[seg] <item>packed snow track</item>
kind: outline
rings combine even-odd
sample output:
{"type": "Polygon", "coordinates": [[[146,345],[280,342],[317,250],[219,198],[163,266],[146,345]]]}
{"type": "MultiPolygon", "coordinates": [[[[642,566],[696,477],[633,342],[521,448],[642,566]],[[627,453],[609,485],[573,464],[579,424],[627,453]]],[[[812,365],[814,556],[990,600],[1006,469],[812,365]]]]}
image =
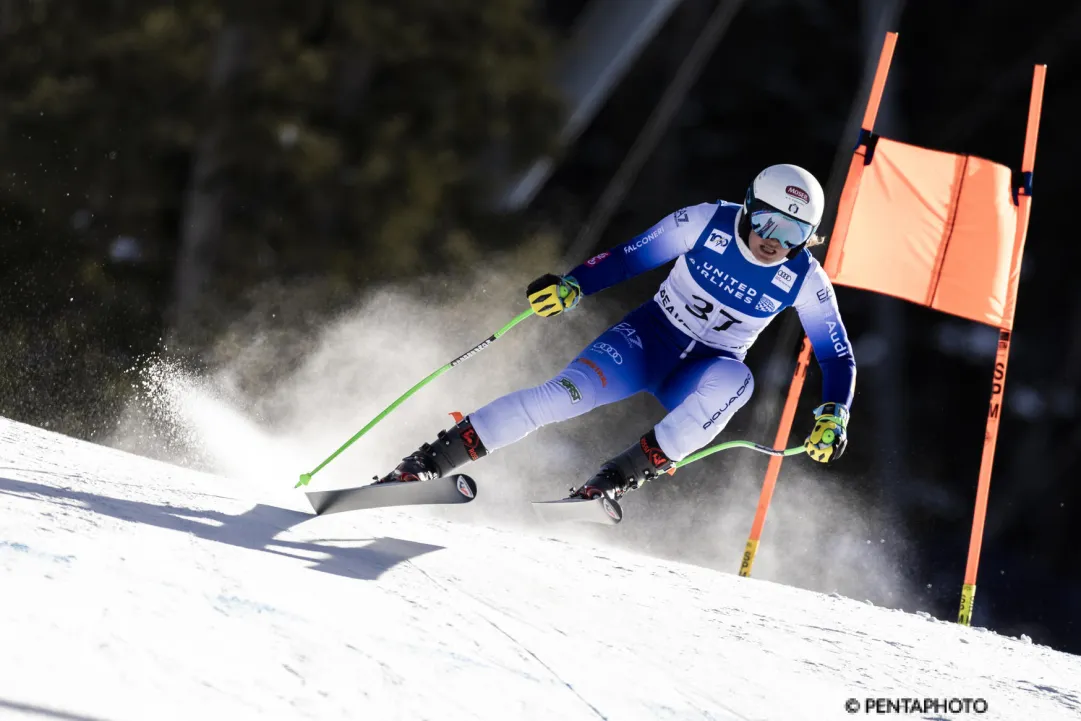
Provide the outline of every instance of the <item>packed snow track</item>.
{"type": "MultiPolygon", "coordinates": [[[[377,511],[313,518],[299,490],[254,496],[251,486],[181,469],[0,419],[0,718],[99,721],[186,719],[535,719],[549,721],[584,719],[847,719],[881,715],[865,707],[875,699],[984,699],[985,711],[896,714],[907,718],[1081,719],[1081,659],[990,632],[716,571],[551,538],[433,518],[423,511],[377,511]],[[856,699],[856,714],[845,710],[848,699],[856,699]]],[[[266,486],[288,488],[295,468],[266,486]]]]}

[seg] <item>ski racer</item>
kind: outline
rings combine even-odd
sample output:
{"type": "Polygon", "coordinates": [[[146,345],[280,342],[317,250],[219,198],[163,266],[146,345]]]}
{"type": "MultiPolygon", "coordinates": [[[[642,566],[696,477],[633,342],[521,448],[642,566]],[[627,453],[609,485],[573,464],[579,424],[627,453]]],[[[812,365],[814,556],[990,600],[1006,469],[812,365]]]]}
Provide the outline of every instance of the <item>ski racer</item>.
{"type": "Polygon", "coordinates": [[[405,458],[394,470],[377,481],[423,481],[445,476],[458,467],[519,440],[541,426],[574,417],[646,390],[660,401],[669,414],[622,453],[608,461],[570,496],[589,499],[605,494],[614,499],[673,468],[674,464],[710,442],[752,397],[755,379],[742,360],[762,330],[787,306],[795,307],[823,373],[822,402],[814,411],[814,424],[803,445],[811,459],[828,464],[843,455],[855,380],[855,361],[829,278],[807,248],[822,241],[815,234],[824,212],[824,192],[815,177],[803,168],[787,164],[768,167],[752,181],[742,203],[711,202],[680,209],[623,244],[591,258],[564,275],[545,274],[530,283],[525,294],[536,314],[550,318],[575,307],[581,299],[675,259],[675,265],[653,297],[595,339],[548,382],[504,395],[472,413],[405,458]]]}

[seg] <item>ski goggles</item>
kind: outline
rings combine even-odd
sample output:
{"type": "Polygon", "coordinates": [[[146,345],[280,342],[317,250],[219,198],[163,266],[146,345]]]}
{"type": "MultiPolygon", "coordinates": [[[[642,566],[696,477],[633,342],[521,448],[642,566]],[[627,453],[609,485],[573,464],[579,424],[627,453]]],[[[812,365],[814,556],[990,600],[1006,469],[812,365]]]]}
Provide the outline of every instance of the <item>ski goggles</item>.
{"type": "Polygon", "coordinates": [[[786,249],[792,249],[802,245],[809,240],[815,229],[813,225],[778,210],[762,201],[752,200],[747,207],[751,228],[762,238],[775,240],[786,249]]]}

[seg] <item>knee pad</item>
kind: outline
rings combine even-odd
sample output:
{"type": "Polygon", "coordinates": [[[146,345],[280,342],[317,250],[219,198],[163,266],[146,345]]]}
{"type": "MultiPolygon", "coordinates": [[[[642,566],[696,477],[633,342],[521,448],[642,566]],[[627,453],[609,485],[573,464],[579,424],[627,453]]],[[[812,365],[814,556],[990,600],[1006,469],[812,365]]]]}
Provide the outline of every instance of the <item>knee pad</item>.
{"type": "Polygon", "coordinates": [[[656,426],[657,439],[662,449],[672,460],[681,460],[695,450],[702,447],[721,432],[734,414],[747,403],[753,393],[754,383],[750,370],[742,363],[733,360],[717,361],[714,366],[706,370],[699,379],[694,390],[656,426]]]}
{"type": "Polygon", "coordinates": [[[564,370],[556,376],[537,388],[537,403],[551,409],[552,420],[560,420],[578,415],[595,407],[598,394],[590,375],[572,367],[564,370]]]}
{"type": "Polygon", "coordinates": [[[704,376],[696,392],[703,406],[702,430],[706,431],[716,427],[716,431],[721,430],[734,413],[744,406],[753,394],[754,382],[752,373],[743,366],[743,379],[734,379],[730,369],[720,369],[714,374],[713,369],[704,376]]]}

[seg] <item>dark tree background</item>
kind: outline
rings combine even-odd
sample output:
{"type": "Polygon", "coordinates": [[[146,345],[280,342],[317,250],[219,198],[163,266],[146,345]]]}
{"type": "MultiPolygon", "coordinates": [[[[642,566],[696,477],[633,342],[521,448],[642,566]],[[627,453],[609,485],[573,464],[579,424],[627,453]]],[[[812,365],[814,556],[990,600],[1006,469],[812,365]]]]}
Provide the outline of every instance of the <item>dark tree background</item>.
{"type": "Polygon", "coordinates": [[[123,370],[166,338],[195,352],[207,348],[230,319],[242,313],[259,284],[301,277],[317,278],[329,309],[366,284],[402,277],[423,261],[449,267],[469,265],[505,220],[484,216],[483,187],[493,152],[520,162],[548,149],[559,115],[559,100],[546,79],[553,40],[528,0],[357,2],[178,2],[149,0],[96,3],[2,0],[0,8],[0,219],[3,224],[3,414],[79,435],[91,435],[124,401],[123,370]]]}
{"type": "MultiPolygon", "coordinates": [[[[553,71],[587,0],[312,0],[308,2],[176,0],[0,0],[0,414],[90,439],[114,422],[131,389],[125,370],[165,344],[203,364],[231,321],[250,310],[268,285],[303,280],[319,290],[297,313],[283,312],[277,323],[315,324],[372,284],[410,279],[419,270],[461,271],[491,250],[516,248],[545,233],[570,249],[718,3],[713,0],[682,0],[578,139],[556,148],[563,108],[553,71]],[[490,199],[511,171],[554,152],[557,168],[526,211],[497,214],[490,199]]],[[[1019,167],[1033,63],[1049,65],[1030,226],[974,620],[990,613],[1000,630],[1076,652],[1081,650],[1081,563],[1078,556],[1081,459],[1081,299],[1076,280],[1081,254],[1061,218],[1073,202],[1072,162],[1079,150],[1072,107],[1081,61],[1081,10],[1043,2],[761,0],[743,3],[661,137],[582,259],[648,226],[678,207],[715,198],[738,200],[757,170],[776,161],[803,164],[835,190],[845,167],[836,163],[855,143],[848,120],[861,94],[868,56],[876,58],[885,28],[901,33],[877,130],[899,140],[1019,167]],[[878,24],[888,5],[896,15],[883,29],[878,24]]],[[[828,477],[899,513],[920,547],[913,566],[934,582],[922,601],[941,618],[955,618],[990,388],[996,331],[873,294],[838,290],[861,370],[847,456],[828,477]]],[[[759,379],[754,409],[731,425],[732,436],[770,439],[799,341],[798,325],[789,319],[772,325],[748,358],[759,379]]],[[[641,302],[659,272],[608,292],[628,304],[641,302]]],[[[799,412],[805,416],[818,398],[813,372],[799,412]]]]}

